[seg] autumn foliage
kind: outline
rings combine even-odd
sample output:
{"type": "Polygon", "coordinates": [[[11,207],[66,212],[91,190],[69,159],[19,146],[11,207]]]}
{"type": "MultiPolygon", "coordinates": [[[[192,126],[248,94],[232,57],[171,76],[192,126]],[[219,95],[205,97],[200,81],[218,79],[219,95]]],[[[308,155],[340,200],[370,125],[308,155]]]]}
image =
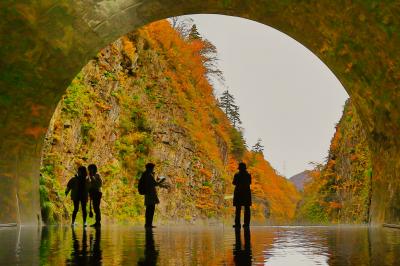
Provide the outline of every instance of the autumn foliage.
{"type": "Polygon", "coordinates": [[[212,218],[231,217],[233,210],[231,196],[233,189],[232,180],[240,159],[246,162],[253,177],[254,204],[253,215],[257,220],[282,223],[292,220],[299,195],[293,185],[277,174],[260,153],[248,151],[242,142],[236,142],[233,126],[219,106],[207,77],[206,56],[203,50],[209,48],[210,42],[200,39],[187,40],[173,29],[168,21],[162,20],[148,25],[133,33],[128,34],[105,48],[81,71],[69,88],[55,115],[43,158],[42,177],[43,201],[50,220],[61,220],[66,215],[57,211],[72,208],[67,200],[65,206],[59,206],[58,199],[63,197],[61,190],[77,165],[92,162],[97,164],[104,179],[103,197],[104,215],[110,221],[142,221],[144,209],[141,196],[136,192],[137,181],[147,161],[155,162],[157,173],[168,176],[169,189],[160,191],[161,204],[156,215],[161,220],[177,219],[193,222],[200,218],[212,218]],[[231,152],[236,149],[235,145],[241,145],[243,150],[239,157],[231,152]]]}
{"type": "Polygon", "coordinates": [[[304,197],[300,203],[297,215],[299,220],[303,222],[322,223],[367,223],[369,218],[369,211],[372,193],[371,190],[371,183],[372,171],[370,153],[365,133],[355,108],[349,99],[344,108],[342,117],[336,127],[336,131],[332,139],[328,156],[324,165],[318,165],[311,173],[311,179],[309,183],[305,185],[304,193],[304,197]]]}

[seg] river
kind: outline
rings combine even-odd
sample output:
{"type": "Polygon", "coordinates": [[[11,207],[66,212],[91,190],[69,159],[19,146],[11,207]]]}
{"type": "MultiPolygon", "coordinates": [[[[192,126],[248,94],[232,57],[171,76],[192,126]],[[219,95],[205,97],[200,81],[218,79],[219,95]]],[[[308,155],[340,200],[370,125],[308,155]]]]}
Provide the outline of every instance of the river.
{"type": "Polygon", "coordinates": [[[70,227],[45,227],[41,228],[31,227],[0,228],[0,265],[159,265],[297,265],[400,265],[400,230],[396,229],[360,226],[342,226],[330,227],[318,226],[306,227],[300,226],[266,227],[261,226],[251,227],[250,231],[241,230],[238,234],[234,229],[220,225],[207,227],[163,226],[147,231],[140,227],[130,226],[105,226],[99,230],[92,228],[84,229],[78,226],[74,230],[70,227]]]}

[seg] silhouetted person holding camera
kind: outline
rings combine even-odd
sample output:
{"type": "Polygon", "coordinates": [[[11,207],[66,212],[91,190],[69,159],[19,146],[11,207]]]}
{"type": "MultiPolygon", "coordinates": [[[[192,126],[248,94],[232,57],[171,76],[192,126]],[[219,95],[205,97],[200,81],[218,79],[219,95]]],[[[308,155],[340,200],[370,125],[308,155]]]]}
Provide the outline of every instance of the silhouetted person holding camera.
{"type": "Polygon", "coordinates": [[[71,190],[71,200],[73,201],[74,209],[72,215],[72,221],[71,225],[74,226],[77,213],[79,209],[79,204],[81,204],[83,219],[83,225],[86,226],[86,219],[87,215],[86,208],[86,204],[88,200],[88,191],[90,186],[90,182],[87,178],[87,172],[86,167],[80,166],[78,169],[78,174],[71,178],[68,183],[65,192],[66,197],[71,190]]]}
{"type": "Polygon", "coordinates": [[[141,178],[143,180],[145,189],[145,195],[144,193],[145,199],[146,212],[145,217],[145,227],[148,228],[154,228],[153,224],[153,220],[155,209],[155,205],[159,203],[159,200],[157,195],[156,186],[160,186],[165,180],[166,179],[161,179],[160,181],[156,181],[154,176],[154,172],[155,164],[151,163],[147,163],[145,167],[146,167],[146,169],[141,178]]]}
{"type": "Polygon", "coordinates": [[[102,194],[101,189],[103,181],[102,180],[100,176],[97,172],[97,166],[94,164],[92,164],[88,166],[89,174],[90,188],[89,192],[92,203],[93,209],[95,213],[95,214],[96,223],[90,226],[95,227],[101,226],[101,218],[100,205],[102,194]]]}
{"type": "Polygon", "coordinates": [[[235,223],[233,227],[240,229],[240,223],[241,207],[244,206],[244,222],[243,227],[248,228],[250,224],[250,206],[252,205],[250,185],[251,183],[251,175],[247,171],[246,164],[242,162],[243,163],[239,163],[239,172],[234,175],[233,183],[231,184],[235,185],[234,193],[233,204],[236,208],[235,215],[235,223]]]}

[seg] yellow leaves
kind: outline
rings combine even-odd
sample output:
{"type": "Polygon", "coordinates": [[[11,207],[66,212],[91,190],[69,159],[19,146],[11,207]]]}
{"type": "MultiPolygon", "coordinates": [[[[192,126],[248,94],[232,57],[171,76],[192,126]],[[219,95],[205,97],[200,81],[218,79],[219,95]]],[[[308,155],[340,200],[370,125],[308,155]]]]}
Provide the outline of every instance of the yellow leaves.
{"type": "Polygon", "coordinates": [[[125,139],[126,143],[133,144],[139,143],[143,141],[147,136],[148,135],[144,132],[134,131],[136,132],[132,132],[124,136],[124,141],[125,139]]]}
{"type": "Polygon", "coordinates": [[[129,40],[127,36],[123,36],[122,38],[123,48],[128,57],[133,61],[134,61],[135,56],[136,48],[133,43],[129,40]]]}

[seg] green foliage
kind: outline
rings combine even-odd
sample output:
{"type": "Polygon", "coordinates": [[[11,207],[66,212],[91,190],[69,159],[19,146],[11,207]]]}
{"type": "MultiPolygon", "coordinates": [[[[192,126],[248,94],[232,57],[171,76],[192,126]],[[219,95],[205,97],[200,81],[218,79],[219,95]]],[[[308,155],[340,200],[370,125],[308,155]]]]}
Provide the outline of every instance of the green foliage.
{"type": "Polygon", "coordinates": [[[148,125],[144,114],[142,110],[138,108],[133,108],[131,111],[131,120],[135,125],[136,129],[139,131],[150,131],[150,129],[148,125]]]}
{"type": "Polygon", "coordinates": [[[231,152],[234,156],[236,160],[241,161],[246,150],[246,145],[242,132],[236,129],[237,128],[232,128],[230,131],[231,148],[231,152]]]}
{"type": "Polygon", "coordinates": [[[319,204],[316,202],[312,202],[313,201],[310,202],[304,206],[301,214],[298,215],[301,217],[306,217],[306,221],[309,222],[316,224],[324,224],[329,223],[329,218],[325,208],[324,208],[319,204]]]}
{"type": "Polygon", "coordinates": [[[41,174],[39,178],[39,192],[41,211],[43,221],[50,224],[54,222],[54,208],[55,208],[51,201],[50,196],[49,198],[50,191],[53,187],[54,177],[55,179],[54,171],[54,167],[52,164],[48,164],[41,168],[41,174]]]}
{"type": "Polygon", "coordinates": [[[67,89],[66,93],[62,101],[62,111],[67,115],[71,117],[77,117],[83,114],[83,108],[89,106],[91,103],[90,96],[90,92],[86,86],[83,78],[80,72],[75,78],[67,89]]]}
{"type": "Polygon", "coordinates": [[[111,72],[105,71],[107,72],[103,72],[105,73],[103,74],[105,78],[110,79],[114,81],[118,80],[117,79],[115,74],[111,72]]]}
{"type": "Polygon", "coordinates": [[[208,181],[204,181],[202,184],[203,186],[208,187],[212,187],[212,183],[211,182],[207,180],[208,181]]]}
{"type": "Polygon", "coordinates": [[[94,125],[91,123],[85,122],[81,124],[81,131],[82,139],[84,143],[88,143],[89,139],[90,139],[89,136],[90,136],[89,134],[90,130],[94,128],[94,125]]]}

